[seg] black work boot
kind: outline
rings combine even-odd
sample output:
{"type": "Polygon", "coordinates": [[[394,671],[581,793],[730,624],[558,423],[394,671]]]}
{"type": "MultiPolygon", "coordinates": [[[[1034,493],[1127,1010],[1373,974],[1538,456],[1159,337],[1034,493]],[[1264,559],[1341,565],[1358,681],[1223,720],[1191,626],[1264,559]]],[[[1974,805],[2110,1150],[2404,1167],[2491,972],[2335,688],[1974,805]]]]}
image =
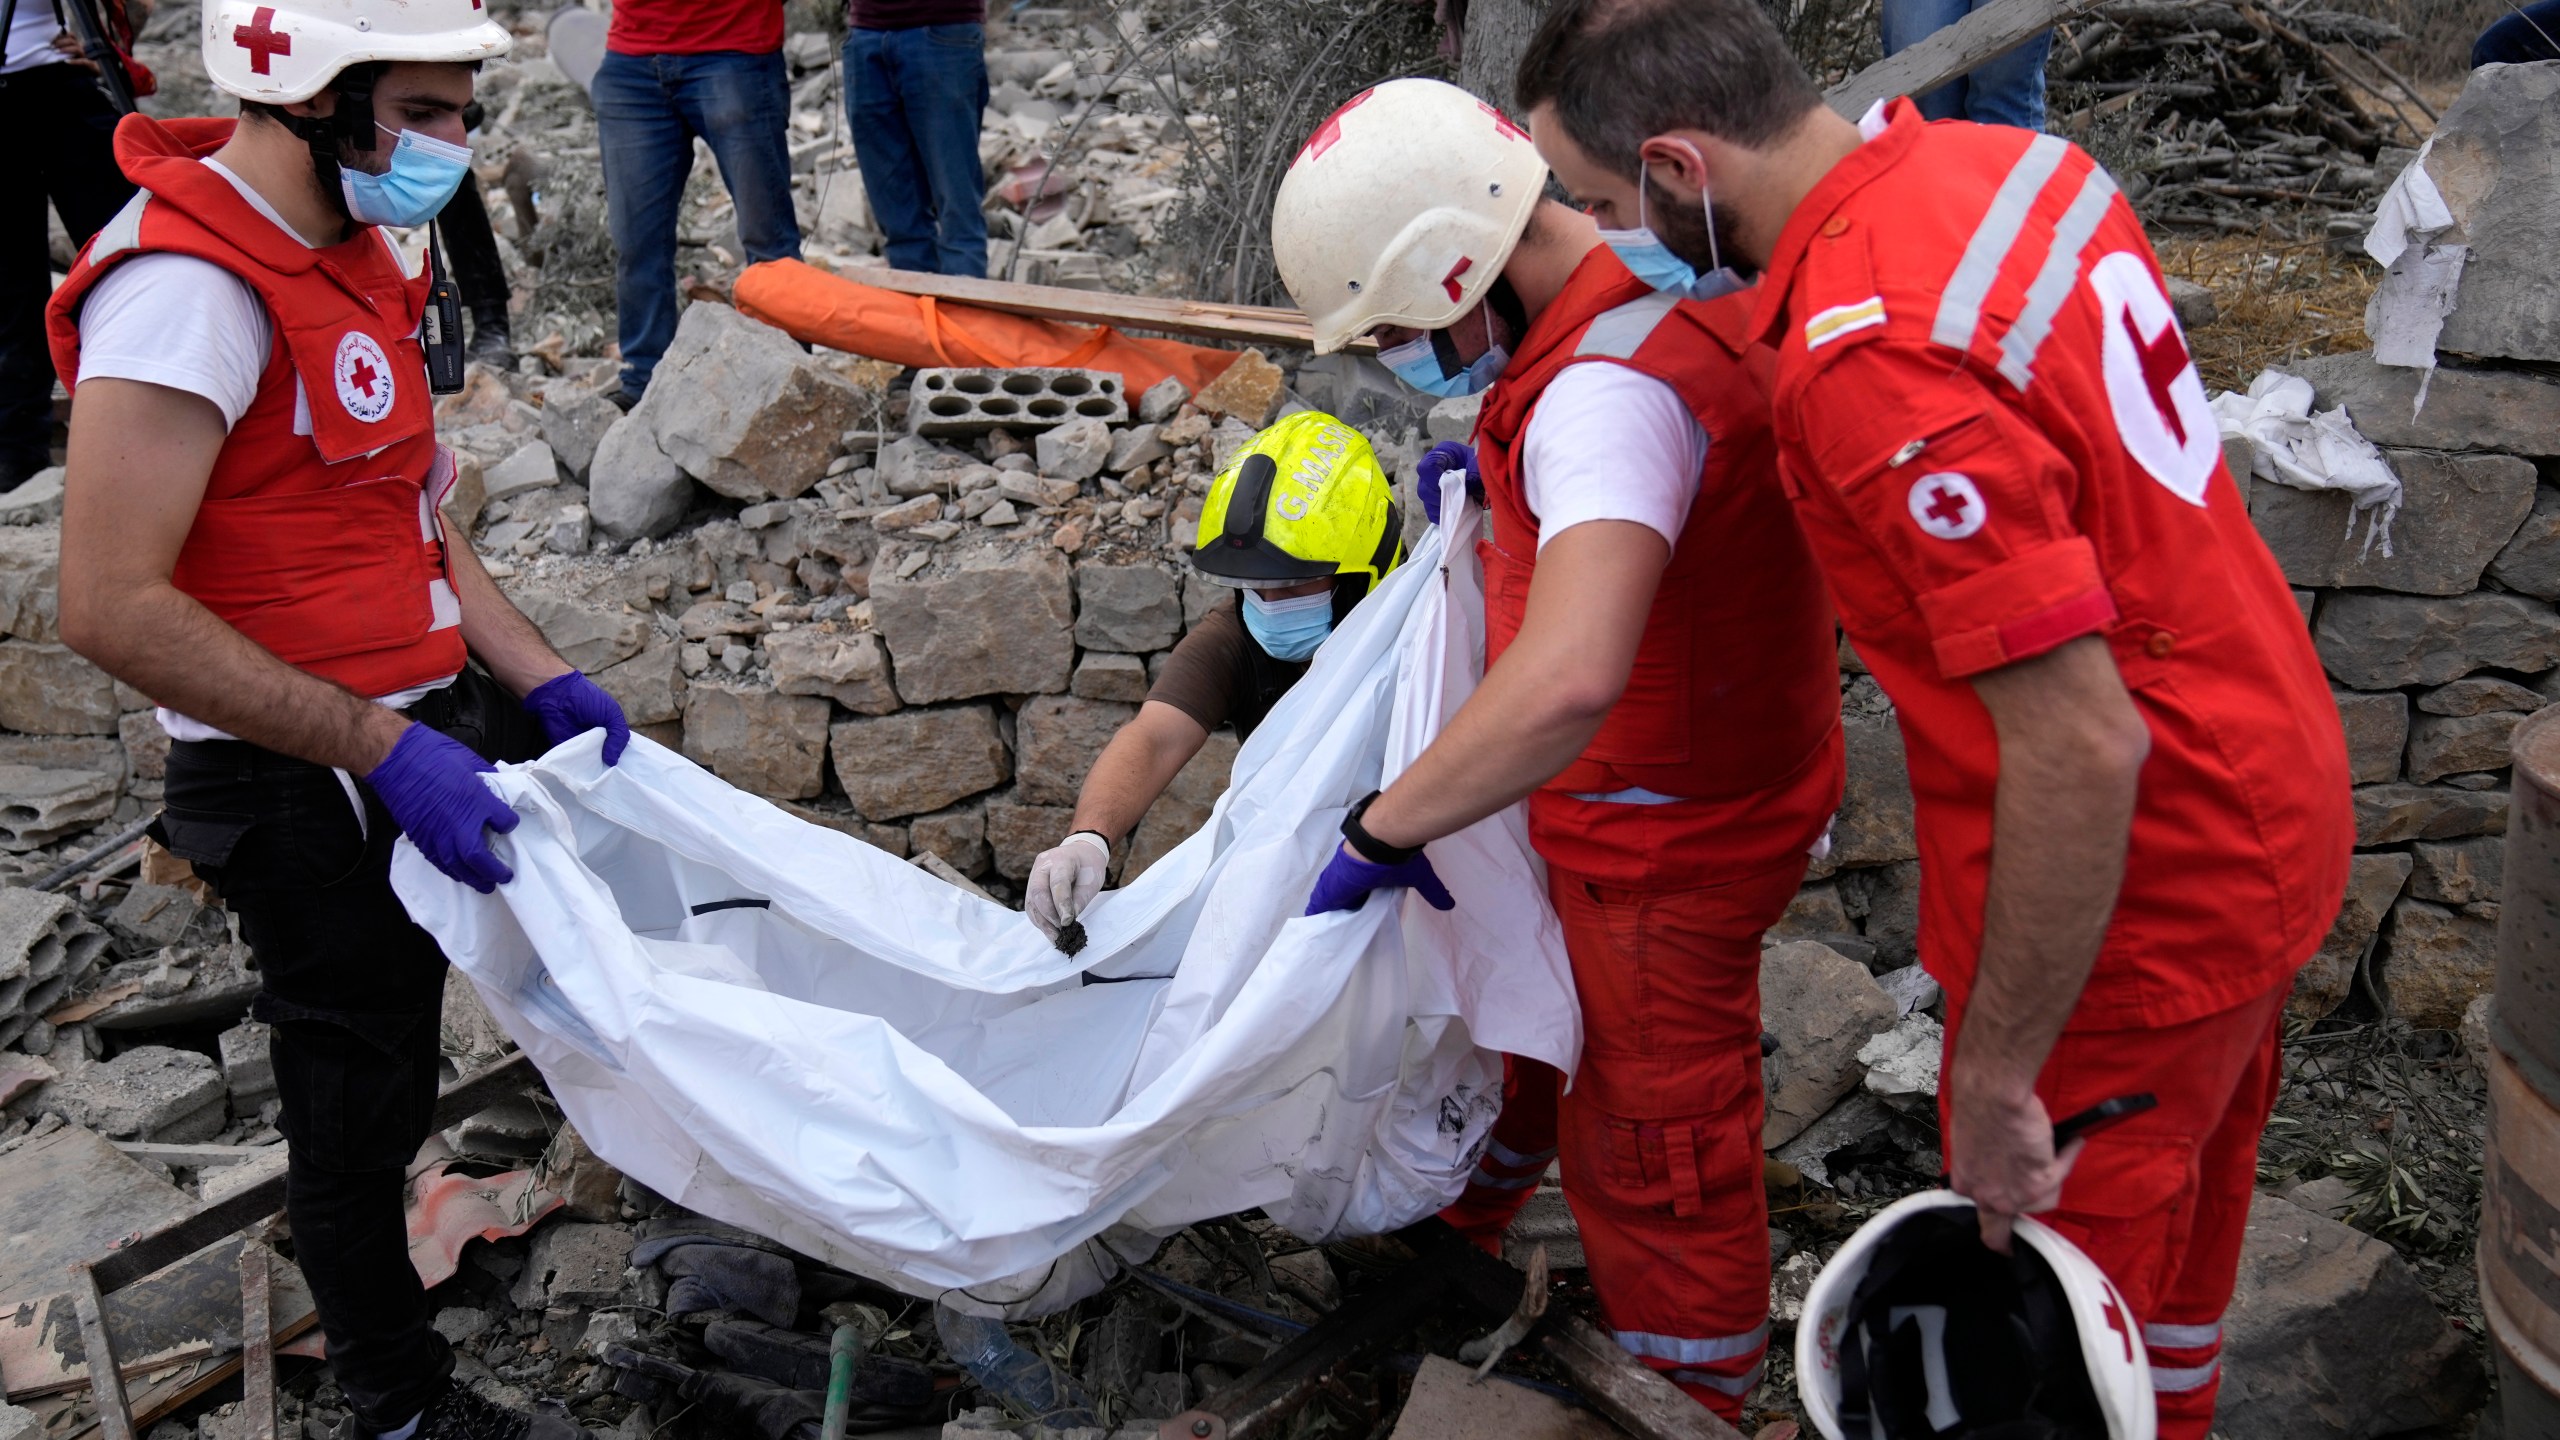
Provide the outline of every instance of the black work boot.
{"type": "Polygon", "coordinates": [[[424,1410],[410,1440],[588,1440],[585,1429],[559,1411],[522,1411],[499,1405],[458,1384],[449,1384],[424,1410]]]}
{"type": "Polygon", "coordinates": [[[472,311],[471,336],[466,348],[466,360],[486,364],[499,369],[512,368],[516,357],[512,349],[508,316],[504,304],[476,306],[472,311]]]}

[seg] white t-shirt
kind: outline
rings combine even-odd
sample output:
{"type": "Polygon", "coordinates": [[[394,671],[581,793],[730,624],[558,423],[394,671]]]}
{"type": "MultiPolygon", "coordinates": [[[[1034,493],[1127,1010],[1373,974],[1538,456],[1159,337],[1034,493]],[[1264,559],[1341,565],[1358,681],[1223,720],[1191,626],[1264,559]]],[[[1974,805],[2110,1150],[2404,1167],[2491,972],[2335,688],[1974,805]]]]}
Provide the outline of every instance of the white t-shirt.
{"type": "Polygon", "coordinates": [[[0,59],[0,73],[14,73],[49,63],[58,63],[67,58],[53,47],[53,41],[65,28],[54,12],[53,0],[17,0],[4,41],[6,59],[0,59]]]}
{"type": "MultiPolygon", "coordinates": [[[[203,397],[222,411],[226,432],[237,423],[253,400],[270,357],[274,337],[273,322],[255,288],[228,270],[192,256],[153,252],[117,263],[85,295],[80,309],[81,360],[78,380],[106,377],[149,382],[203,397]]],[[[262,196],[218,161],[201,162],[228,181],[253,208],[286,234],[309,246],[262,196]]],[[[162,706],[156,718],[172,739],[194,741],[236,737],[162,706]]],[[[379,698],[377,702],[399,710],[451,682],[451,677],[379,698]]],[[[297,377],[294,434],[312,433],[307,398],[297,377]]],[[[50,15],[49,0],[20,0],[22,7],[32,2],[50,15]]]]}
{"type": "Polygon", "coordinates": [[[1630,521],[1648,526],[1675,548],[1697,494],[1710,439],[1672,386],[1626,366],[1594,361],[1567,366],[1549,382],[1533,409],[1522,443],[1523,483],[1527,505],[1539,521],[1541,550],[1571,526],[1597,520],[1630,521]]]}

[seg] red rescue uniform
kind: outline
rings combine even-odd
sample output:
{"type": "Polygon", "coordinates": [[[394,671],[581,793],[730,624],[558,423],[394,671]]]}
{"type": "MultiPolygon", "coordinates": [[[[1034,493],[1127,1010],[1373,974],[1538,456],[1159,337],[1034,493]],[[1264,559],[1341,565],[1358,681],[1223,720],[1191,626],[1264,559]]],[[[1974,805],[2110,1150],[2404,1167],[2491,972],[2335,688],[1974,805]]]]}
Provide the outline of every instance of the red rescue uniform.
{"type": "Polygon", "coordinates": [[[200,162],[230,138],[233,120],[128,118],[117,128],[116,147],[122,170],[144,191],[92,239],[51,301],[47,324],[54,363],[66,389],[78,385],[80,302],[114,265],[146,253],[179,253],[217,264],[257,290],[274,327],[274,343],[253,400],[223,444],[172,574],[172,584],[280,659],[370,698],[389,695],[456,675],[467,657],[435,507],[451,469],[439,464],[419,333],[427,281],[407,276],[378,230],[366,226],[338,245],[309,249],[257,211],[226,178],[200,162]]]}
{"type": "Polygon", "coordinates": [[[1924,124],[1908,101],[1895,101],[1884,126],[1815,186],[1784,227],[1761,287],[1753,333],[1778,347],[1773,403],[1783,478],[1857,650],[1895,704],[1906,740],[1922,864],[1921,960],[1946,988],[1957,1037],[1983,933],[1999,748],[1972,678],[2084,636],[2102,636],[2150,733],[2120,897],[2094,969],[2038,1090],[2056,1116],[2112,1095],[2153,1090],[2163,1107],[2095,1138],[2077,1163],[2052,1221],[2109,1271],[2146,1323],[2165,1437],[2204,1437],[2214,1404],[2221,1316],[2233,1283],[2259,1133],[2273,1099],[2275,1019],[2294,971],[2326,935],[2342,893],[2353,833],[2343,732],[2300,614],[2222,462],[2218,433],[2139,221],[2095,162],[2060,138],[1959,122],[1924,124]]]}
{"type": "Polygon", "coordinates": [[[1621,1344],[1727,1418],[1736,1417],[1766,1354],[1769,1265],[1760,1142],[1763,1109],[1758,982],[1761,933],[1785,911],[1842,792],[1843,764],[1833,626],[1813,561],[1775,483],[1764,387],[1746,370],[1748,301],[1681,302],[1656,294],[1598,247],[1535,320],[1485,403],[1475,438],[1493,526],[1484,544],[1489,656],[1497,660],[1523,624],[1541,537],[1516,457],[1545,387],[1571,364],[1621,364],[1676,390],[1709,437],[1699,491],[1663,576],[1625,691],[1582,757],[1529,799],[1529,819],[1573,966],[1587,1036],[1572,1090],[1559,1103],[1552,1069],[1516,1061],[1488,1152],[1450,1219],[1490,1248],[1557,1151],[1600,1303],[1621,1344]]]}

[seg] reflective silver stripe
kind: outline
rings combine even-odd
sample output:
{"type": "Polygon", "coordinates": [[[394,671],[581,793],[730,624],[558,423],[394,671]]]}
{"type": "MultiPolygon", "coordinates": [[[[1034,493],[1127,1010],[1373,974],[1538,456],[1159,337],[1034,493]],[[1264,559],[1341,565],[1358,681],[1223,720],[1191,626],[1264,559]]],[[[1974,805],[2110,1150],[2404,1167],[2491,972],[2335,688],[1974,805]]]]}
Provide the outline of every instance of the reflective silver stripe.
{"type": "Polygon", "coordinates": [[[1558,1148],[1552,1147],[1533,1154],[1524,1154],[1511,1150],[1497,1139],[1488,1138],[1488,1157],[1491,1161],[1508,1167],[1531,1166],[1542,1166],[1555,1159],[1559,1152],[1558,1148]]]}
{"type": "Polygon", "coordinates": [[[1468,1183],[1472,1186],[1500,1190],[1515,1190],[1535,1187],[1543,1177],[1538,1172],[1520,1176],[1505,1176],[1497,1175],[1479,1166],[1471,1175],[1468,1183]]]}
{"type": "Polygon", "coordinates": [[[1743,1375],[1729,1376],[1702,1371],[1678,1370],[1664,1372],[1665,1376],[1677,1384],[1697,1385],[1729,1395],[1744,1396],[1759,1382],[1766,1370],[1766,1356],[1743,1375]]]}
{"type": "Polygon", "coordinates": [[[1638,786],[1614,792],[1568,792],[1569,798],[1588,802],[1617,804],[1658,805],[1681,803],[1686,797],[1664,795],[1638,786]]]}
{"type": "Polygon", "coordinates": [[[2093,168],[2085,178],[2080,190],[2055,226],[2052,245],[2040,270],[2027,290],[2025,308],[2001,340],[2000,373],[2021,391],[2029,385],[2035,355],[2049,333],[2057,313],[2076,285],[2081,271],[2081,255],[2106,213],[2119,188],[2102,168],[2093,168]]]}
{"type": "Polygon", "coordinates": [[[2200,1366],[2179,1368],[2152,1367],[2151,1374],[2155,1391],[2167,1393],[2184,1393],[2202,1389],[2214,1379],[2218,1371],[2219,1358],[2200,1366]]]}
{"type": "Polygon", "coordinates": [[[138,244],[139,232],[145,208],[152,196],[148,190],[138,190],[108,223],[97,231],[89,246],[88,256],[92,265],[138,244]]]}
{"type": "Polygon", "coordinates": [[[2191,1349],[2219,1346],[2223,1330],[2219,1321],[2211,1324],[2189,1325],[2147,1323],[2142,1326],[2144,1340],[2147,1346],[2174,1349],[2191,1349]]]}
{"type": "Polygon", "coordinates": [[[1618,1331],[1613,1334],[1620,1345],[1634,1355],[1644,1358],[1694,1365],[1741,1357],[1765,1346],[1770,1326],[1764,1321],[1751,1331],[1735,1336],[1687,1338],[1632,1331],[1618,1331]]]}
{"type": "Polygon", "coordinates": [[[2070,147],[2059,136],[2039,135],[2027,148],[1998,189],[1945,288],[1931,332],[1933,342],[1959,350],[1968,349],[1980,319],[1981,309],[2022,229],[2035,198],[2041,193],[2070,147]]]}
{"type": "Polygon", "coordinates": [[[1678,302],[1678,296],[1663,292],[1654,292],[1603,313],[1590,324],[1576,350],[1576,355],[1623,359],[1631,358],[1678,302]]]}

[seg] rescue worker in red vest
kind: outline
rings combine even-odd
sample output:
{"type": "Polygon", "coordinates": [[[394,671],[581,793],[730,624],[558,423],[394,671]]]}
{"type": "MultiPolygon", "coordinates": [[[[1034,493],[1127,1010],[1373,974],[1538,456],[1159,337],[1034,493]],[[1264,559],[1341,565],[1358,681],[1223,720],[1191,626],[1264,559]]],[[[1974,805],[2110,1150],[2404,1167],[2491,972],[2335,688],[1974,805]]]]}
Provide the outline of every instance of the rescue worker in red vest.
{"type": "Polygon", "coordinates": [[[447,875],[485,891],[512,877],[490,841],[516,819],[481,779],[493,759],[521,759],[599,728],[604,761],[615,761],[629,734],[616,702],[563,661],[498,591],[466,543],[449,543],[437,512],[455,465],[436,441],[421,338],[426,289],[378,226],[423,224],[469,173],[462,118],[479,60],[505,53],[510,37],[474,0],[210,0],[203,20],[206,72],[243,103],[238,121],[124,119],[117,160],[141,192],[93,238],[54,297],[48,318],[57,371],[73,392],[60,566],[60,632],[68,645],[152,698],[171,738],[160,839],[221,891],[257,958],[288,1151],[288,1215],[339,1386],[364,1433],[393,1440],[500,1440],[577,1431],[566,1417],[505,1410],[457,1386],[407,1249],[403,1171],[430,1130],[446,964],[432,939],[407,918],[388,881],[393,841],[404,833],[447,875]]]}
{"type": "Polygon", "coordinates": [[[1769,1263],[1761,1160],[1760,937],[1792,899],[1841,795],[1843,766],[1832,624],[1811,559],[1774,483],[1765,396],[1744,366],[1747,299],[1687,302],[1656,294],[1613,256],[1588,218],[1541,196],[1548,172],[1523,130],[1463,90],[1431,80],[1398,80],[1354,96],[1309,139],[1277,191],[1273,242],[1280,275],[1311,320],[1320,353],[1374,334],[1383,359],[1410,383],[1441,396],[1486,391],[1472,453],[1442,451],[1439,463],[1477,466],[1492,522],[1484,544],[1489,671],[1436,743],[1385,790],[1355,803],[1308,912],[1356,908],[1377,888],[1413,886],[1433,904],[1448,904],[1422,847],[1524,798],[1574,970],[1587,1037],[1572,1088],[1557,1110],[1554,1072],[1518,1061],[1494,1143],[1452,1219],[1490,1241],[1561,1143],[1564,1180],[1602,1307],[1621,1343],[1722,1415],[1735,1418],[1764,1361],[1769,1263]]]}
{"type": "Polygon", "coordinates": [[[2165,1436],[2199,1440],[2211,1429],[2223,1311],[2233,1288],[2262,1129],[2279,1085],[2278,1026],[2295,969],[2322,943],[2342,896],[2353,830],[2342,727],[2298,608],[2244,510],[2142,225],[2103,169],[2060,137],[1961,122],[1926,123],[1901,99],[1853,123],[1829,111],[1755,0],[1561,0],[1524,55],[1517,90],[1557,176],[1671,288],[1725,265],[1762,274],[1749,336],[1777,347],[1773,403],[1782,478],[1859,653],[1896,705],[1908,752],[1922,862],[1921,957],[1949,997],[1941,1113],[1952,1184],[1979,1204],[1985,1242],[2005,1247],[2011,1216],[2036,1212],[2106,1269],[2138,1313],[2165,1436]],[[2158,1108],[2056,1154],[2051,1123],[2114,1097],[2149,1092],[2158,1108]]]}

